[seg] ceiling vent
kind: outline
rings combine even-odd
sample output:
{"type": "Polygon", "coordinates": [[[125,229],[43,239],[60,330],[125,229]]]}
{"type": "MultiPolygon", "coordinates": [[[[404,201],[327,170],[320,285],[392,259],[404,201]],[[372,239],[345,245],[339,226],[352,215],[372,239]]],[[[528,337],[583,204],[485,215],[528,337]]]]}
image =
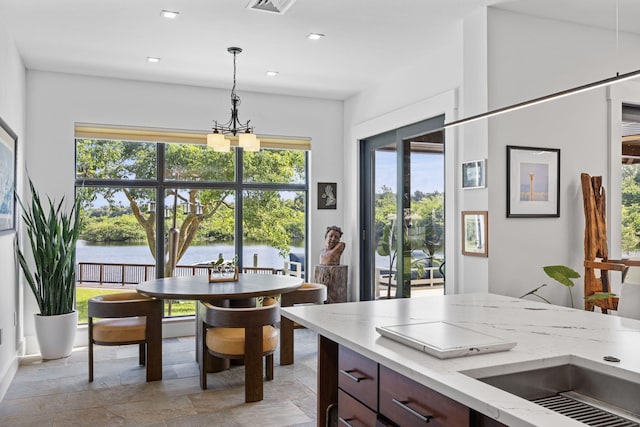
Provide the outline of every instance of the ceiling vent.
{"type": "Polygon", "coordinates": [[[247,6],[248,9],[274,13],[280,14],[284,14],[292,5],[297,0],[251,0],[247,6]]]}

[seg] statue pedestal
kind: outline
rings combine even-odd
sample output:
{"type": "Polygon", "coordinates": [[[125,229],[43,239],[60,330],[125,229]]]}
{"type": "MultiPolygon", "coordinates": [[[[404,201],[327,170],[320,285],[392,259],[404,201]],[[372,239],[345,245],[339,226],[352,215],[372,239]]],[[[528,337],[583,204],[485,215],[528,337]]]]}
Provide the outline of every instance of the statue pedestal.
{"type": "Polygon", "coordinates": [[[347,285],[348,265],[316,265],[314,272],[314,282],[323,284],[327,286],[327,303],[338,303],[347,301],[347,285]]]}

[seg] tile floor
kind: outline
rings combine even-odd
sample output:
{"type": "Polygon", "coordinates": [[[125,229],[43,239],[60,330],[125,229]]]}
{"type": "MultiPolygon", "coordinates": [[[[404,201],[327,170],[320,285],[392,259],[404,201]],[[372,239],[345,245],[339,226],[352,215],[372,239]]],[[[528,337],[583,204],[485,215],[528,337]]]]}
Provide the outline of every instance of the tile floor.
{"type": "Polygon", "coordinates": [[[163,381],[145,383],[145,369],[137,364],[137,346],[95,347],[94,383],[87,382],[87,348],[76,349],[69,358],[44,362],[39,359],[23,361],[6,395],[0,404],[0,426],[93,426],[252,426],[316,426],[316,385],[317,335],[310,330],[298,329],[295,333],[295,364],[288,366],[279,366],[279,353],[275,354],[275,379],[264,384],[264,401],[248,404],[244,402],[244,367],[235,365],[228,371],[208,374],[208,391],[200,390],[194,337],[165,339],[163,343],[163,381]]]}

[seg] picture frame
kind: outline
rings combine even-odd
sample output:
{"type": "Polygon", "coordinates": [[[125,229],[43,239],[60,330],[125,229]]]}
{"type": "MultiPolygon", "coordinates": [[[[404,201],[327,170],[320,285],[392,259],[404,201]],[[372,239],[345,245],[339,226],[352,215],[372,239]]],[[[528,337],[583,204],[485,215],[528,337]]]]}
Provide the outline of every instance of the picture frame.
{"type": "Polygon", "coordinates": [[[516,146],[507,146],[507,218],[525,218],[560,217],[560,149],[516,146]]]}
{"type": "Polygon", "coordinates": [[[0,234],[10,233],[15,231],[16,223],[16,200],[15,193],[16,173],[17,163],[16,159],[17,143],[17,136],[11,129],[5,121],[0,118],[0,234]]]}
{"type": "Polygon", "coordinates": [[[318,182],[318,186],[317,205],[318,209],[337,209],[337,183],[318,182]]]}
{"type": "Polygon", "coordinates": [[[480,160],[462,162],[461,169],[462,175],[461,177],[462,189],[486,188],[486,159],[482,159],[480,160]]]}
{"type": "Polygon", "coordinates": [[[488,257],[488,211],[462,211],[461,215],[462,223],[462,254],[466,255],[484,257],[488,257]]]}

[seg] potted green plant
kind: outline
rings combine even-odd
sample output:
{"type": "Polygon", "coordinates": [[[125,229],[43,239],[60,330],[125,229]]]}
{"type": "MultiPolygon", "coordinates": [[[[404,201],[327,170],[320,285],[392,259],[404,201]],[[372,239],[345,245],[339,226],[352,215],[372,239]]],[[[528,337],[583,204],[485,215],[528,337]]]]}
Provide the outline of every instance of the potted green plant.
{"type": "Polygon", "coordinates": [[[74,308],[75,290],[75,260],[76,244],[80,230],[79,207],[79,197],[69,211],[65,211],[64,196],[58,204],[47,197],[47,206],[43,206],[40,197],[30,179],[31,203],[27,208],[19,197],[17,198],[23,212],[22,216],[35,268],[32,269],[22,249],[18,246],[16,250],[19,263],[40,310],[35,316],[36,333],[43,359],[54,359],[68,356],[71,352],[77,327],[77,313],[74,308]]]}

